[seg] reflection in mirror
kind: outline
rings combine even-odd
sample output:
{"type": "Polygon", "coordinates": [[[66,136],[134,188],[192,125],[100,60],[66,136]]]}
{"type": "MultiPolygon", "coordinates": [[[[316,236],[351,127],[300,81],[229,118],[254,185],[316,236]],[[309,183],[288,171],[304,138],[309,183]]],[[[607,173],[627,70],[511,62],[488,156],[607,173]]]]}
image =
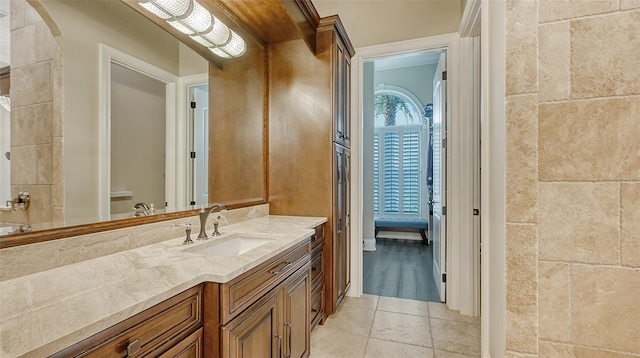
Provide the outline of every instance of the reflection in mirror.
{"type": "Polygon", "coordinates": [[[110,66],[110,139],[108,143],[110,155],[109,167],[110,175],[110,185],[106,186],[103,195],[107,196],[103,202],[110,202],[110,214],[128,214],[137,202],[143,202],[152,207],[160,205],[164,208],[165,198],[165,129],[167,100],[166,83],[158,80],[146,74],[111,61],[110,66]]]}
{"type": "Polygon", "coordinates": [[[0,211],[0,223],[30,224],[34,230],[63,227],[133,216],[133,207],[137,202],[153,203],[157,213],[190,209],[192,204],[253,202],[265,200],[264,165],[264,105],[265,81],[264,48],[240,27],[235,30],[247,40],[246,54],[236,59],[225,60],[223,68],[209,62],[154,23],[120,1],[32,0],[11,0],[11,11],[18,19],[11,21],[12,44],[20,43],[20,49],[12,51],[11,177],[11,194],[29,190],[32,198],[31,207],[28,211],[0,211]],[[114,74],[120,70],[133,72],[163,83],[165,104],[118,104],[118,100],[134,98],[114,92],[125,83],[129,91],[138,95],[143,85],[132,82],[133,74],[114,74]],[[118,53],[170,74],[170,81],[153,71],[119,61],[118,53]],[[136,135],[131,127],[141,125],[136,121],[143,116],[153,117],[154,125],[136,135]],[[155,169],[139,168],[152,157],[156,157],[155,169]],[[120,167],[120,158],[137,157],[132,163],[120,167]],[[144,194],[140,186],[155,187],[155,194],[144,194]],[[208,84],[216,87],[216,93],[209,93],[208,84]],[[120,139],[115,131],[128,135],[120,139]]]}
{"type": "Polygon", "coordinates": [[[0,209],[6,209],[8,206],[6,201],[11,199],[11,114],[10,78],[11,58],[11,8],[8,1],[0,1],[0,209]]]}
{"type": "Polygon", "coordinates": [[[11,18],[10,3],[7,1],[0,1],[0,209],[8,208],[7,201],[11,199],[10,175],[11,171],[10,152],[10,133],[11,129],[10,124],[10,53],[11,49],[10,44],[11,18]]]}

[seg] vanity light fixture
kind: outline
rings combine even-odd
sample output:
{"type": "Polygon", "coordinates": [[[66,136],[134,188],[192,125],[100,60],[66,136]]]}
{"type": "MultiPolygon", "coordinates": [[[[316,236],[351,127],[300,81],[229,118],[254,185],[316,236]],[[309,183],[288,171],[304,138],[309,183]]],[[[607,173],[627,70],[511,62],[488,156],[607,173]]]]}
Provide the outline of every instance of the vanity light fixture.
{"type": "Polygon", "coordinates": [[[246,45],[244,40],[236,33],[212,14],[195,0],[138,0],[139,4],[145,9],[154,15],[163,19],[170,25],[179,31],[191,37],[193,40],[206,47],[216,55],[225,59],[242,56],[246,50],[246,45]]]}
{"type": "Polygon", "coordinates": [[[11,110],[10,102],[10,98],[6,96],[2,95],[0,95],[0,106],[8,112],[12,111],[11,110]]]}

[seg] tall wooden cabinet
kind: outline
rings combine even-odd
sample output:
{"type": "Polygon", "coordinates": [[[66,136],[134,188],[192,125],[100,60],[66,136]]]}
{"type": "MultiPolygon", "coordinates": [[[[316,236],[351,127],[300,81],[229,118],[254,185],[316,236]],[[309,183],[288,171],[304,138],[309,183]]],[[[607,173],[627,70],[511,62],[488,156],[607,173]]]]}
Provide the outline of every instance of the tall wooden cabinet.
{"type": "Polygon", "coordinates": [[[334,312],[350,286],[350,209],[350,125],[350,59],[355,53],[338,15],[319,19],[316,31],[315,54],[309,50],[308,43],[301,39],[269,44],[268,49],[269,85],[269,201],[271,214],[322,216],[328,218],[324,243],[324,289],[325,308],[327,315],[334,312]]]}

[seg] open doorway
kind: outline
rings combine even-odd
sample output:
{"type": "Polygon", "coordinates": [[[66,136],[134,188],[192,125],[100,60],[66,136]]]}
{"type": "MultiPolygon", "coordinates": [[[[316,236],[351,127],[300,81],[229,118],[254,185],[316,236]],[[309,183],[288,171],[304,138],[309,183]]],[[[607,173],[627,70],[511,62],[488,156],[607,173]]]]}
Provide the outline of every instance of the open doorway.
{"type": "Polygon", "coordinates": [[[447,86],[441,90],[447,97],[446,114],[442,119],[446,126],[446,140],[441,140],[439,145],[445,144],[447,149],[442,154],[448,164],[441,173],[446,175],[446,190],[440,225],[445,229],[446,244],[440,246],[439,253],[445,252],[439,277],[433,277],[436,283],[445,286],[444,297],[447,307],[466,315],[480,315],[480,283],[479,279],[480,263],[479,236],[474,228],[481,210],[474,199],[478,181],[474,162],[479,135],[473,128],[478,120],[474,104],[479,90],[479,82],[474,77],[478,54],[471,42],[462,39],[456,34],[446,34],[432,37],[358,48],[352,62],[352,83],[357,84],[352,90],[352,102],[357,104],[352,112],[352,118],[357,118],[352,127],[352,174],[357,183],[352,191],[352,237],[357,239],[352,241],[352,284],[348,296],[358,297],[363,294],[363,282],[366,274],[363,263],[366,250],[376,247],[373,205],[373,152],[365,148],[373,148],[373,128],[363,120],[374,116],[373,98],[374,94],[373,72],[375,67],[371,61],[401,54],[411,54],[435,51],[446,51],[447,86]]]}
{"type": "Polygon", "coordinates": [[[445,235],[446,225],[441,224],[442,207],[446,200],[446,184],[445,173],[446,155],[443,147],[433,145],[434,141],[438,143],[446,136],[445,106],[446,100],[446,77],[441,76],[446,70],[446,50],[435,50],[388,56],[365,61],[364,81],[370,88],[364,88],[363,106],[374,107],[364,111],[363,126],[372,130],[368,131],[370,138],[363,138],[364,145],[363,152],[372,152],[373,159],[370,167],[365,160],[364,173],[372,173],[372,200],[365,201],[372,204],[374,233],[363,253],[363,293],[376,295],[439,302],[445,302],[445,290],[440,279],[446,254],[445,235]]]}

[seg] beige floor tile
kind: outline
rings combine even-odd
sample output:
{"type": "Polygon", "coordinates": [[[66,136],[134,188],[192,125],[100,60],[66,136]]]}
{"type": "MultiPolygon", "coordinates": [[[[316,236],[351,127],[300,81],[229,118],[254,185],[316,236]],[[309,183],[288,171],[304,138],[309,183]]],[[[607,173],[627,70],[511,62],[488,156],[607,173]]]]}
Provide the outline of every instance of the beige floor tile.
{"type": "Polygon", "coordinates": [[[433,349],[424,347],[401,343],[381,340],[370,338],[368,342],[364,357],[367,358],[379,358],[402,357],[410,357],[433,358],[433,349]]]}
{"type": "Polygon", "coordinates": [[[341,331],[328,328],[325,326],[318,326],[313,332],[311,336],[311,358],[334,358],[338,357],[351,358],[363,358],[367,344],[368,337],[356,335],[341,331]]]}
{"type": "Polygon", "coordinates": [[[457,321],[460,322],[475,323],[479,324],[481,318],[462,315],[459,312],[451,310],[447,308],[446,304],[433,302],[428,302],[429,307],[429,311],[430,317],[434,318],[457,321]]]}
{"type": "Polygon", "coordinates": [[[324,325],[325,328],[361,336],[369,336],[369,334],[372,324],[374,318],[375,310],[357,307],[347,306],[341,306],[337,313],[327,319],[324,325]]]}
{"type": "Polygon", "coordinates": [[[392,312],[408,314],[427,317],[429,316],[429,306],[428,302],[418,301],[414,300],[391,297],[380,297],[378,304],[378,310],[392,312]]]}
{"type": "Polygon", "coordinates": [[[432,347],[432,342],[430,332],[429,317],[416,316],[382,311],[377,311],[374,320],[370,335],[372,338],[376,338],[386,340],[417,345],[425,347],[432,347]]]}
{"type": "Polygon", "coordinates": [[[342,303],[341,307],[345,306],[354,307],[358,307],[370,309],[376,309],[378,305],[379,299],[380,297],[376,295],[371,295],[363,294],[360,298],[346,297],[342,303]]]}
{"type": "Polygon", "coordinates": [[[431,318],[431,329],[433,340],[433,346],[437,349],[477,356],[480,354],[480,328],[478,324],[461,322],[431,318]]]}
{"type": "Polygon", "coordinates": [[[476,355],[478,356],[464,354],[445,351],[439,350],[435,350],[435,358],[471,358],[480,357],[480,355],[476,355]]]}

